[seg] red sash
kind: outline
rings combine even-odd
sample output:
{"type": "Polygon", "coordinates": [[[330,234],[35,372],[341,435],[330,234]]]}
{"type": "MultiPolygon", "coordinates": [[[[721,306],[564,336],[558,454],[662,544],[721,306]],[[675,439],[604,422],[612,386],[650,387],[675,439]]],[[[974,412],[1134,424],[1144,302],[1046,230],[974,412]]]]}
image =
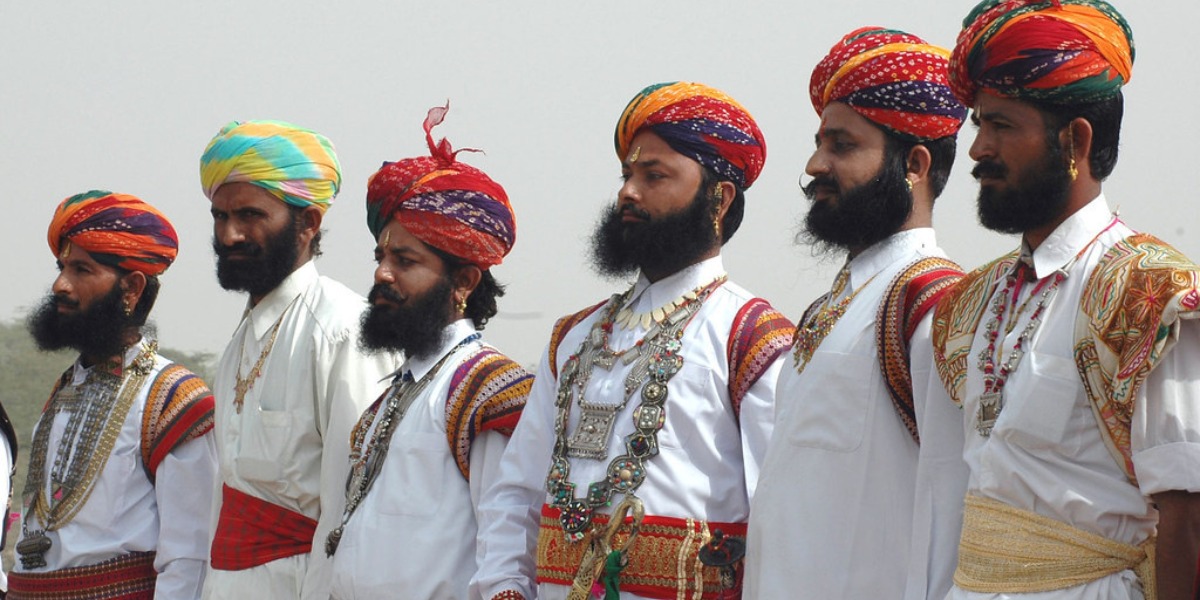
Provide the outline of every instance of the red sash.
{"type": "Polygon", "coordinates": [[[211,550],[211,567],[220,570],[242,570],[261,565],[279,559],[310,552],[317,521],[299,513],[292,511],[232,488],[223,484],[221,510],[211,550]]]}
{"type": "Polygon", "coordinates": [[[70,598],[84,600],[152,600],[157,576],[154,566],[155,552],[145,552],[125,555],[94,565],[62,569],[43,573],[11,571],[8,581],[9,589],[6,598],[10,600],[48,600],[58,598],[70,598]]]}

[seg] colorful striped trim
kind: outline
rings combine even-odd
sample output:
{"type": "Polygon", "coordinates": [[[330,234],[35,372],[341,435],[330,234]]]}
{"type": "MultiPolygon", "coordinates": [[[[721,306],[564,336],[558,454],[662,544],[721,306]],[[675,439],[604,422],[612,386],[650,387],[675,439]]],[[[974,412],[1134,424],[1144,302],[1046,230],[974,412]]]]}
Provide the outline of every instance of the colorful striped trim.
{"type": "Polygon", "coordinates": [[[158,466],[173,449],[188,441],[204,435],[213,428],[214,398],[206,384],[192,372],[177,363],[165,367],[152,383],[143,416],[142,437],[142,452],[143,466],[152,484],[158,466]]]}
{"type": "Polygon", "coordinates": [[[447,422],[446,437],[461,474],[469,480],[469,465],[471,445],[480,433],[491,429],[510,436],[518,421],[533,383],[533,376],[516,362],[492,348],[484,347],[462,362],[454,372],[448,391],[445,412],[447,422]]]}
{"type": "Polygon", "coordinates": [[[939,257],[926,257],[916,261],[897,274],[890,284],[878,311],[875,324],[878,360],[888,392],[898,416],[915,441],[919,444],[919,434],[916,422],[910,368],[909,343],[916,328],[924,317],[963,276],[963,270],[954,262],[939,257]]]}
{"type": "Polygon", "coordinates": [[[549,364],[552,374],[557,380],[558,372],[557,350],[562,340],[570,330],[608,302],[606,300],[576,313],[558,319],[553,327],[548,348],[549,364]]]}
{"type": "Polygon", "coordinates": [[[781,313],[777,311],[764,299],[754,298],[741,307],[733,321],[727,345],[727,356],[730,373],[728,388],[735,419],[739,415],[741,402],[744,396],[776,359],[791,347],[796,327],[781,313]]]}
{"type": "Polygon", "coordinates": [[[63,569],[42,573],[12,571],[8,576],[7,600],[50,600],[68,598],[75,600],[153,600],[157,574],[154,566],[155,552],[143,552],[127,554],[95,565],[63,569]]]}
{"type": "MultiPolygon", "coordinates": [[[[620,590],[647,598],[673,600],[680,598],[715,600],[722,598],[740,598],[741,588],[723,589],[718,567],[707,566],[700,562],[698,556],[700,549],[712,539],[712,532],[720,530],[727,536],[744,538],[747,530],[746,523],[716,523],[699,520],[647,515],[642,522],[639,533],[628,556],[628,565],[620,572],[620,590]]],[[[597,513],[584,539],[574,543],[567,542],[559,518],[560,509],[543,504],[537,548],[537,581],[570,587],[582,560],[584,552],[589,545],[594,531],[603,531],[610,515],[597,513]]],[[[614,545],[623,545],[628,535],[627,529],[616,534],[614,545]]]]}

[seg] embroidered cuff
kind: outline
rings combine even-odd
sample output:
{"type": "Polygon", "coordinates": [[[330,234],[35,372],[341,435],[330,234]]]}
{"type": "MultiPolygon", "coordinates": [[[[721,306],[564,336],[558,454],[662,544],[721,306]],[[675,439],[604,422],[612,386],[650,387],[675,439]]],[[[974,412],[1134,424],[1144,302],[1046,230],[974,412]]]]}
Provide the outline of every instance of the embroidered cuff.
{"type": "Polygon", "coordinates": [[[491,600],[526,600],[524,596],[518,591],[509,589],[492,596],[491,600]]]}

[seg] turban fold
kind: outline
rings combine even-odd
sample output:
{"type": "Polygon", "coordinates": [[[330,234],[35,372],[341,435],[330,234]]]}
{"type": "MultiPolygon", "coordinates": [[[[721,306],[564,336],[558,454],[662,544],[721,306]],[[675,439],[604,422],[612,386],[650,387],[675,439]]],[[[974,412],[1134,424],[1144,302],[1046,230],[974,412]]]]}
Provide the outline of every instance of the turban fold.
{"type": "Polygon", "coordinates": [[[919,37],[901,31],[865,26],[844,36],[814,68],[810,81],[810,99],[819,116],[830,102],[842,102],[867,119],[898,134],[922,141],[933,140],[955,134],[966,118],[967,110],[955,97],[949,85],[947,68],[949,51],[927,43],[919,37]]]}
{"type": "Polygon", "coordinates": [[[217,189],[225,183],[244,182],[259,186],[287,204],[300,207],[315,206],[324,212],[338,192],[341,182],[340,165],[331,142],[324,135],[280,121],[234,121],[226,125],[209,143],[201,159],[200,172],[204,193],[211,200],[217,189]]]}
{"type": "Polygon", "coordinates": [[[956,95],[966,104],[973,105],[979,88],[991,90],[1001,96],[1054,104],[1083,104],[1114,98],[1131,77],[1135,51],[1132,30],[1117,10],[1103,0],[984,0],[965,19],[950,61],[950,80],[956,95]]]}
{"type": "Polygon", "coordinates": [[[746,109],[725,93],[702,84],[686,82],[652,84],[635,95],[625,108],[616,126],[615,141],[618,158],[623,161],[629,154],[632,140],[644,128],[658,135],[675,151],[689,157],[717,173],[720,177],[734,182],[743,189],[750,187],[762,170],[766,152],[765,140],[758,126],[746,109]]]}
{"type": "Polygon", "coordinates": [[[130,271],[138,271],[150,276],[158,275],[167,269],[178,254],[178,238],[173,226],[161,212],[134,196],[97,190],[69,197],[58,205],[49,227],[47,237],[50,248],[58,258],[65,242],[86,250],[98,263],[130,271]]]}
{"type": "Polygon", "coordinates": [[[485,270],[502,262],[515,243],[516,224],[514,212],[503,188],[481,171],[456,160],[457,153],[444,137],[435,145],[430,131],[442,122],[449,107],[430,108],[423,125],[430,155],[386,163],[368,180],[367,203],[368,228],[376,239],[390,220],[395,219],[409,232],[426,244],[469,262],[485,270]]]}

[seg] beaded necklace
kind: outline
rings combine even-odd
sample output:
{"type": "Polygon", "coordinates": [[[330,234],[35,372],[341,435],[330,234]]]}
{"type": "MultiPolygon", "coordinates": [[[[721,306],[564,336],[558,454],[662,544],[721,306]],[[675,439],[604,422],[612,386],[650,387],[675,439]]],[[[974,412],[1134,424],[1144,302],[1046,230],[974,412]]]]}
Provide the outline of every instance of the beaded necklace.
{"type": "Polygon", "coordinates": [[[466,345],[480,339],[482,335],[477,332],[468,336],[448,351],[428,372],[415,382],[406,374],[405,378],[397,377],[386,393],[383,403],[383,413],[374,418],[381,405],[377,404],[359,420],[351,434],[350,473],[347,481],[345,506],[340,524],[327,535],[325,546],[327,557],[335,554],[346,525],[353,514],[372,487],[382,469],[396,425],[401,422],[412,403],[428,386],[449,358],[466,345]],[[367,435],[372,423],[377,422],[369,441],[367,435]]]}
{"type": "Polygon", "coordinates": [[[561,510],[560,519],[567,541],[576,542],[584,537],[596,508],[610,504],[615,493],[632,494],[645,479],[645,461],[658,454],[657,435],[665,423],[668,382],[683,366],[681,339],[685,328],[711,293],[727,280],[723,276],[695,289],[692,295],[653,326],[642,339],[629,349],[614,353],[607,345],[616,313],[631,297],[632,290],[613,296],[603,315],[594,325],[576,352],[563,365],[556,402],[557,412],[555,423],[556,440],[546,484],[553,505],[561,510]],[[634,431],[625,437],[625,453],[610,460],[605,478],[588,485],[584,498],[575,497],[576,484],[569,481],[570,457],[604,460],[615,417],[640,387],[642,403],[633,411],[634,431]],[[634,365],[625,379],[622,399],[617,404],[607,405],[586,402],[584,389],[595,367],[610,369],[617,358],[634,365]],[[573,396],[582,411],[574,436],[568,439],[567,430],[573,396]]]}
{"type": "Polygon", "coordinates": [[[847,265],[835,279],[832,290],[819,301],[821,308],[815,311],[809,311],[795,333],[793,353],[793,366],[799,374],[803,372],[818,347],[844,315],[857,295],[871,283],[876,276],[873,276],[847,296],[835,304],[831,304],[831,300],[839,295],[848,283],[849,277],[849,269],[847,265]]]}

